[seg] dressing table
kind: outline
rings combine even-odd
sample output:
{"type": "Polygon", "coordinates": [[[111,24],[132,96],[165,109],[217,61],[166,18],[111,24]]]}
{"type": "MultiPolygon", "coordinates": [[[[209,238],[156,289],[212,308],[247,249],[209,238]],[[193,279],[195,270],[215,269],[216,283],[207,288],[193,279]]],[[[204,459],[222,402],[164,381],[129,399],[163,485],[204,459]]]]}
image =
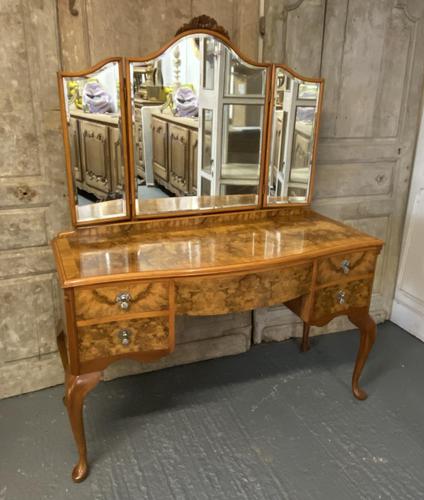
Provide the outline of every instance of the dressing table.
{"type": "Polygon", "coordinates": [[[310,210],[324,81],[303,77],[285,66],[251,61],[234,48],[225,30],[205,15],[184,26],[166,46],[146,57],[128,59],[110,58],[83,72],[58,74],[70,206],[74,230],[57,235],[52,244],[64,300],[65,328],[57,338],[65,373],[65,402],[80,458],[72,472],[74,481],[82,481],[88,474],[87,453],[83,422],[83,398],[99,383],[103,369],[124,357],[147,363],[170,354],[175,346],[175,315],[217,315],[285,303],[304,323],[301,351],[309,350],[309,326],[323,326],[338,315],[346,315],[360,331],[360,343],[352,378],[352,394],[361,401],[368,396],[358,383],[377,331],[369,310],[376,261],[383,242],[310,210]],[[84,123],[84,115],[100,111],[117,119],[119,134],[111,145],[104,134],[84,135],[80,123],[84,123]],[[107,197],[83,185],[116,174],[116,161],[119,157],[119,188],[107,197]],[[184,103],[176,100],[177,89],[184,87],[189,98],[184,103]],[[73,167],[80,159],[90,173],[90,179],[73,167]],[[98,84],[97,95],[87,95],[87,81],[98,84]],[[177,123],[185,117],[190,126],[187,131],[177,123]],[[161,180],[155,181],[156,165],[161,164],[161,180]],[[120,148],[112,163],[110,150],[120,148]],[[191,105],[191,116],[185,116],[187,104],[191,105]],[[137,167],[142,159],[143,177],[137,167]],[[160,132],[154,122],[163,121],[160,132]],[[189,135],[196,134],[196,147],[189,135]]]}

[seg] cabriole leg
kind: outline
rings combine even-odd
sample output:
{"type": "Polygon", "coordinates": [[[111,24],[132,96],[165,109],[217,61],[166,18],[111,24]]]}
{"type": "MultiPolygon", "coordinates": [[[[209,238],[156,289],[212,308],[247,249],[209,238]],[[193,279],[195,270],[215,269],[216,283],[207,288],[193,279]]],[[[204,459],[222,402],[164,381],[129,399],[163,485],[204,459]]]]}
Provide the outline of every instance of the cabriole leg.
{"type": "Polygon", "coordinates": [[[65,374],[65,394],[63,398],[63,402],[66,407],[66,391],[68,375],[68,360],[66,342],[65,335],[63,331],[56,337],[59,352],[64,370],[65,374]]]}
{"type": "Polygon", "coordinates": [[[72,472],[72,477],[75,482],[83,481],[87,477],[88,473],[87,454],[86,443],[83,420],[83,405],[86,395],[99,383],[101,376],[101,372],[95,372],[79,375],[67,374],[66,381],[65,401],[74,437],[77,447],[79,455],[79,459],[72,472]]]}
{"type": "Polygon", "coordinates": [[[64,370],[66,372],[68,368],[68,361],[66,344],[65,335],[63,331],[61,331],[61,332],[57,337],[56,339],[59,352],[64,370]]]}
{"type": "Polygon", "coordinates": [[[359,387],[359,380],[368,357],[376,338],[376,325],[367,308],[356,309],[349,312],[348,317],[353,324],[359,328],[360,332],[360,344],[352,378],[352,390],[355,397],[360,400],[365,400],[367,397],[367,393],[359,387]]]}
{"type": "Polygon", "coordinates": [[[310,329],[310,325],[305,322],[303,322],[303,333],[301,345],[301,349],[300,347],[301,352],[305,352],[309,351],[310,347],[309,335],[310,329]]]}

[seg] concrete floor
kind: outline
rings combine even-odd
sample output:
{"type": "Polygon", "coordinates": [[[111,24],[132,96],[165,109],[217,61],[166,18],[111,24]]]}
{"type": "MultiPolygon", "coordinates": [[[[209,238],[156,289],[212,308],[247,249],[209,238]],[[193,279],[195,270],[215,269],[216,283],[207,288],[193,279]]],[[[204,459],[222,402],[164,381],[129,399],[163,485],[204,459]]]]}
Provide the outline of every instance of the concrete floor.
{"type": "Polygon", "coordinates": [[[61,399],[63,388],[59,387],[0,401],[0,500],[43,499],[145,499],[156,500],[179,499],[250,499],[330,500],[359,499],[424,499],[424,344],[388,322],[379,326],[378,339],[364,374],[363,383],[371,395],[366,402],[357,402],[350,393],[350,378],[359,335],[355,331],[314,338],[311,352],[300,355],[296,341],[256,346],[247,354],[170,369],[100,384],[87,399],[86,418],[91,474],[85,482],[78,485],[71,483],[70,474],[76,455],[70,430],[61,399]]]}

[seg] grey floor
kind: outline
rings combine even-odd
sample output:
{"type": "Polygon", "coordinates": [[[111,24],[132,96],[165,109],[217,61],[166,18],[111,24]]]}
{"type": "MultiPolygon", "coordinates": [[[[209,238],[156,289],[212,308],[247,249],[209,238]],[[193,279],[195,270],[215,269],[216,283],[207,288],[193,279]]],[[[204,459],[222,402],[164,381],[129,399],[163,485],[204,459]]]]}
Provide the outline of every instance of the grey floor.
{"type": "Polygon", "coordinates": [[[163,191],[160,187],[153,186],[139,185],[138,188],[138,199],[150,199],[165,198],[169,198],[170,196],[163,191]]]}
{"type": "Polygon", "coordinates": [[[91,474],[85,482],[78,485],[71,483],[70,474],[76,453],[61,399],[63,388],[59,387],[0,401],[0,499],[16,500],[25,499],[145,499],[156,500],[179,499],[328,499],[424,499],[424,344],[388,322],[379,326],[378,339],[364,374],[363,383],[371,395],[365,403],[354,400],[349,387],[352,366],[358,343],[357,331],[314,338],[313,350],[305,354],[299,354],[296,341],[256,346],[247,354],[190,365],[101,384],[87,399],[86,416],[91,474]]]}

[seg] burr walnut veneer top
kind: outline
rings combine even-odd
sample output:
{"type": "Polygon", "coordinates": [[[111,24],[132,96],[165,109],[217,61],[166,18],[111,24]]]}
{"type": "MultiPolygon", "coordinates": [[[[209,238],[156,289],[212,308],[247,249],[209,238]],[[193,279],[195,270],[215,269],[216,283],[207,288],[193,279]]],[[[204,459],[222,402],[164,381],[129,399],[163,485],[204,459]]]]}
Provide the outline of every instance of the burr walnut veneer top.
{"type": "Polygon", "coordinates": [[[298,263],[312,258],[365,248],[375,248],[377,252],[382,245],[381,241],[309,210],[263,210],[215,215],[207,217],[189,217],[174,219],[144,221],[79,228],[74,231],[60,234],[53,242],[62,287],[107,283],[115,281],[218,274],[264,268],[276,265],[298,263]]]}

